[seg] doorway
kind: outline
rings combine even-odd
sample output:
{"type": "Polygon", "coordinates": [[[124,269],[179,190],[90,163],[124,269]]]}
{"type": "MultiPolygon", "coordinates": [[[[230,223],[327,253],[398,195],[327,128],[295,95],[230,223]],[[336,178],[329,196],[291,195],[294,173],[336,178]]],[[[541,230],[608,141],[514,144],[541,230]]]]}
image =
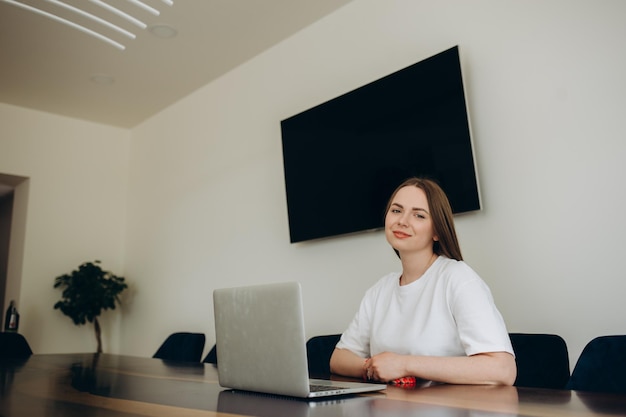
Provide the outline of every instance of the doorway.
{"type": "Polygon", "coordinates": [[[4,321],[4,312],[12,299],[19,303],[23,256],[24,251],[26,210],[28,197],[29,179],[24,177],[0,173],[0,310],[4,321]]]}

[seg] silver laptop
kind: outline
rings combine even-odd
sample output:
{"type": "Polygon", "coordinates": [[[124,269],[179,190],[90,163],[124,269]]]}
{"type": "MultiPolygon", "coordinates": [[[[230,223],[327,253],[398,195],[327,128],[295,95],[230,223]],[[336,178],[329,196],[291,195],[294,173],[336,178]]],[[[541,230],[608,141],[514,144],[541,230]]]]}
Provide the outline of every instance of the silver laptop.
{"type": "Polygon", "coordinates": [[[333,381],[320,379],[309,379],[308,371],[301,290],[300,284],[295,282],[282,283],[220,289],[216,289],[213,294],[219,382],[221,386],[234,389],[305,398],[350,394],[381,390],[386,388],[386,384],[377,384],[333,381]]]}

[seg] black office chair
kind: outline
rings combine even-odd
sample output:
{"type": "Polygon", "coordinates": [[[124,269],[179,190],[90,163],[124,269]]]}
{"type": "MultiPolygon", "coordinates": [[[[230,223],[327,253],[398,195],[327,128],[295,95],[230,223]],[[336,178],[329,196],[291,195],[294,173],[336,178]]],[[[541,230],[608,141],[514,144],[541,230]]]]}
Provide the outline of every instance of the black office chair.
{"type": "Polygon", "coordinates": [[[169,335],[153,356],[153,358],[158,358],[170,361],[195,362],[200,362],[201,357],[205,344],[205,335],[201,333],[178,332],[169,335]]]}
{"type": "Polygon", "coordinates": [[[0,335],[0,358],[12,358],[21,359],[29,357],[33,353],[27,341],[24,336],[18,333],[8,332],[2,332],[0,335]]]}
{"type": "Polygon", "coordinates": [[[307,356],[309,375],[320,378],[324,378],[330,376],[330,358],[342,334],[334,334],[332,335],[328,335],[316,336],[309,339],[306,344],[307,356]]]}
{"type": "Polygon", "coordinates": [[[552,334],[509,333],[510,339],[516,356],[517,376],[514,385],[521,387],[532,387],[558,389],[564,389],[570,376],[568,349],[566,343],[560,336],[552,334]]]}
{"type": "Polygon", "coordinates": [[[566,388],[572,390],[626,394],[626,335],[598,336],[585,346],[575,366],[566,388]]]}
{"type": "Polygon", "coordinates": [[[214,345],[207,355],[205,357],[203,361],[203,363],[211,363],[217,365],[217,360],[216,345],[214,345]]]}

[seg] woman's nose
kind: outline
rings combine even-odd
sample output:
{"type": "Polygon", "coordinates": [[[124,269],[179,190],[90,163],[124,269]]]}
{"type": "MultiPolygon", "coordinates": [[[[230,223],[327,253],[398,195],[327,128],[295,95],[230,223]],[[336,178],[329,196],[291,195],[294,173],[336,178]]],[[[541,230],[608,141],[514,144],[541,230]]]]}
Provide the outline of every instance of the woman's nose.
{"type": "Polygon", "coordinates": [[[407,226],[408,224],[408,218],[406,213],[404,213],[398,217],[398,225],[403,226],[407,226]]]}

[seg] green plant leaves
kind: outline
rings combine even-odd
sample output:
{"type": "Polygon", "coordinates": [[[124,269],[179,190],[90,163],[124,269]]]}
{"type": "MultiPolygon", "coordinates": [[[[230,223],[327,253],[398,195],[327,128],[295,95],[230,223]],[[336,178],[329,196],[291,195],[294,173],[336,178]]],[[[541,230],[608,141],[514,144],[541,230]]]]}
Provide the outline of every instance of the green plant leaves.
{"type": "Polygon", "coordinates": [[[76,325],[92,322],[100,315],[103,310],[114,309],[119,301],[119,294],[128,287],[123,277],[119,277],[108,271],[103,270],[99,265],[100,261],[82,263],[78,268],[69,274],[65,274],[55,278],[54,288],[62,289],[62,299],[54,303],[54,309],[58,309],[64,314],[71,318],[76,325]]]}

